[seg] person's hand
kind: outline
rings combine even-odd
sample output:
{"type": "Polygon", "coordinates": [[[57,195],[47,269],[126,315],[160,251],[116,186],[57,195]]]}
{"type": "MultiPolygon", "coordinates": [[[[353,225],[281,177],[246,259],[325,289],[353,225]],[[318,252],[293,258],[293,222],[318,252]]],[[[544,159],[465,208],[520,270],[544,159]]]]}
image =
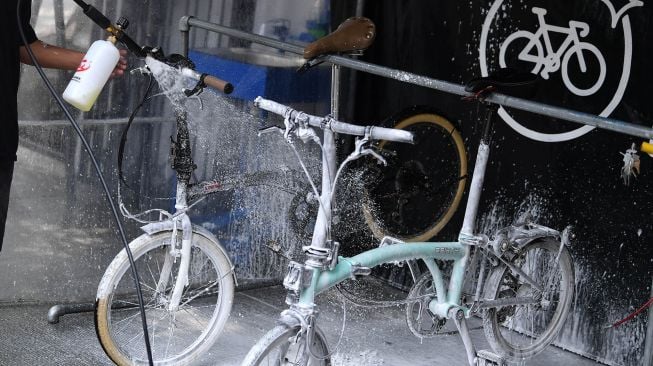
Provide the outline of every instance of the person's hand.
{"type": "Polygon", "coordinates": [[[127,68],[127,60],[126,56],[127,54],[127,50],[121,49],[120,51],[119,49],[120,55],[120,57],[118,62],[111,75],[111,78],[119,77],[122,76],[127,68]]]}

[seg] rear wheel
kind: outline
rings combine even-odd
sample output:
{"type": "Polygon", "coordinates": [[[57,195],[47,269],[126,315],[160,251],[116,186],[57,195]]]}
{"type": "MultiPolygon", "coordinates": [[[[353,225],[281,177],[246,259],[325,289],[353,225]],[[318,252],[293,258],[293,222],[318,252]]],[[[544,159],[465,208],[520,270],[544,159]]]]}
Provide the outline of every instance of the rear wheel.
{"type": "Polygon", "coordinates": [[[461,135],[450,121],[436,113],[416,113],[398,121],[395,128],[413,132],[415,136],[415,145],[380,140],[378,147],[388,162],[388,166],[377,168],[378,174],[366,185],[363,203],[363,210],[365,221],[377,240],[387,235],[406,241],[425,241],[436,235],[450,220],[457,208],[462,198],[467,176],[467,159],[464,145],[461,135]]]}
{"type": "Polygon", "coordinates": [[[540,352],[557,337],[570,310],[574,291],[574,272],[572,258],[567,248],[555,239],[545,239],[530,243],[519,250],[511,261],[544,291],[539,291],[517,274],[505,266],[499,266],[491,274],[485,286],[485,298],[489,300],[517,298],[532,298],[537,302],[524,305],[511,305],[488,309],[483,316],[486,337],[494,351],[511,360],[521,360],[532,357],[540,352]]]}
{"type": "Polygon", "coordinates": [[[278,366],[295,365],[318,366],[326,366],[331,365],[327,343],[320,329],[316,327],[314,334],[310,342],[306,342],[306,333],[301,331],[301,326],[296,326],[278,325],[263,336],[249,352],[241,365],[244,366],[266,366],[271,365],[278,366]],[[310,344],[310,350],[306,349],[308,344],[310,344]]]}

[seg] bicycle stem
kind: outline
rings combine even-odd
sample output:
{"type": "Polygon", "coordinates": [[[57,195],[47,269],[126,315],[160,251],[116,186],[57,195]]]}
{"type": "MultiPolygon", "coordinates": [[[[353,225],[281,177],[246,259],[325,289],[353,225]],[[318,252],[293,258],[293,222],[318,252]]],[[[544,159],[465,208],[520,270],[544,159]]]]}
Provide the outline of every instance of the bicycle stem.
{"type": "Polygon", "coordinates": [[[336,168],[335,156],[336,158],[335,133],[326,128],[323,135],[322,154],[322,190],[320,198],[320,204],[324,207],[318,211],[318,216],[315,225],[311,245],[313,247],[320,248],[324,248],[327,240],[330,240],[328,233],[332,218],[332,212],[331,193],[334,188],[332,184],[335,178],[336,168]]]}

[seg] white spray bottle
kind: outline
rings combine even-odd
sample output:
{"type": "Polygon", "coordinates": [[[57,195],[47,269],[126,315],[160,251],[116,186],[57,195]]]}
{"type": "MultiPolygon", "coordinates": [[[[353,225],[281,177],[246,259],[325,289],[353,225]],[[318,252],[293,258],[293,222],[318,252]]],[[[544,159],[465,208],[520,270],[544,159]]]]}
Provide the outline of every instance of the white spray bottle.
{"type": "Polygon", "coordinates": [[[118,62],[120,57],[119,51],[115,45],[116,40],[113,36],[106,40],[99,40],[94,42],[87,52],[63,94],[63,99],[81,111],[89,111],[92,107],[112,73],[118,62]]]}

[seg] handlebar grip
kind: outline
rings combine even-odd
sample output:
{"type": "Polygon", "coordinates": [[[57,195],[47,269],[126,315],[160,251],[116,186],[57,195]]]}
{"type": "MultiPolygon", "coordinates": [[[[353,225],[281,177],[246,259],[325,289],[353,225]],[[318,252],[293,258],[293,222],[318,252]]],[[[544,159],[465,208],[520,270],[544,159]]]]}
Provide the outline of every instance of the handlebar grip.
{"type": "Polygon", "coordinates": [[[290,107],[284,105],[271,100],[265,99],[259,96],[254,100],[254,105],[259,108],[273,113],[279,115],[283,116],[290,107]]]}
{"type": "MultiPolygon", "coordinates": [[[[329,125],[331,130],[337,133],[340,133],[357,136],[364,136],[369,127],[370,138],[374,140],[385,140],[404,143],[413,143],[413,134],[408,131],[390,128],[371,126],[368,127],[364,126],[354,125],[338,121],[332,120],[329,125]]],[[[319,126],[319,122],[315,125],[319,126]]]]}
{"type": "Polygon", "coordinates": [[[232,84],[226,81],[222,80],[210,75],[206,75],[203,80],[206,85],[218,90],[224,93],[225,94],[229,94],[233,92],[234,88],[232,84]]]}
{"type": "Polygon", "coordinates": [[[228,82],[207,74],[201,74],[194,70],[186,67],[181,68],[182,75],[189,77],[195,80],[201,80],[205,84],[226,94],[233,92],[234,88],[232,84],[228,82]]]}
{"type": "Polygon", "coordinates": [[[414,136],[411,132],[403,130],[390,128],[378,127],[372,127],[370,134],[372,139],[379,140],[385,140],[404,143],[414,144],[414,136]]]}
{"type": "Polygon", "coordinates": [[[641,146],[640,148],[642,152],[649,154],[653,154],[653,144],[648,142],[642,142],[641,146]]]}

